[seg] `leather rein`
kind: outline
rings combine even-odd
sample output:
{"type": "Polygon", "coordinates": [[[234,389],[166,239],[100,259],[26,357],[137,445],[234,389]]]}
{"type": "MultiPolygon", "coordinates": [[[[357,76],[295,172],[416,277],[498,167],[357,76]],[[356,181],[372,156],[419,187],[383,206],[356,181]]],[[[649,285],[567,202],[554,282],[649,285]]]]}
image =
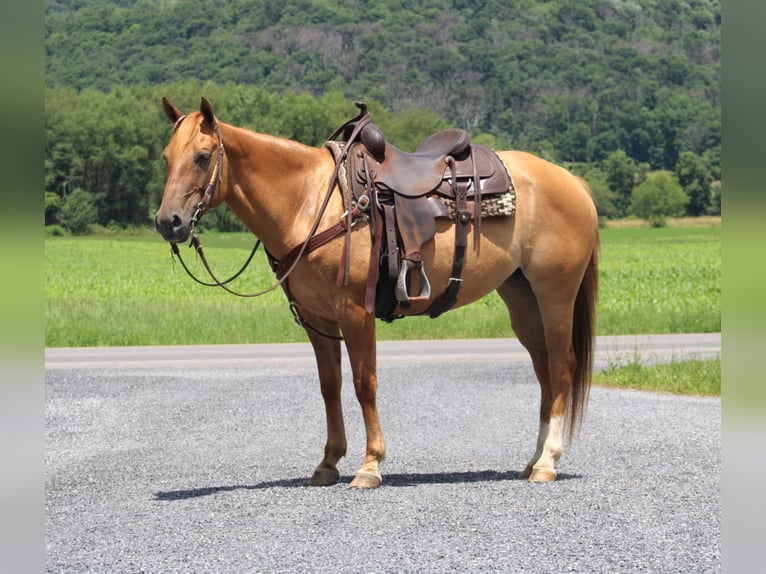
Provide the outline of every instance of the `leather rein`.
{"type": "MultiPolygon", "coordinates": [[[[208,287],[219,287],[231,294],[239,297],[252,298],[267,294],[282,285],[288,300],[290,309],[296,322],[303,327],[327,338],[342,340],[342,337],[322,333],[306,322],[300,315],[286,281],[303,256],[323,245],[353,227],[362,211],[360,207],[349,209],[342,215],[338,223],[318,234],[316,232],[338,180],[339,171],[350,145],[345,145],[341,155],[336,161],[336,165],[322,204],[314,222],[305,240],[294,248],[280,262],[267,252],[269,262],[278,279],[272,286],[257,292],[244,294],[236,291],[226,285],[241,275],[251,262],[261,243],[259,238],[242,267],[230,277],[222,281],[218,279],[208,262],[200,240],[194,228],[222,182],[224,147],[220,128],[216,120],[215,127],[218,143],[218,152],[209,181],[191,219],[191,236],[189,246],[194,248],[213,282],[204,281],[195,276],[185,263],[176,242],[171,242],[171,256],[177,258],[188,275],[199,284],[208,287]]],[[[334,132],[330,139],[335,139],[345,125],[357,122],[346,144],[355,140],[361,130],[370,120],[363,112],[334,132]]],[[[186,116],[182,115],[175,121],[174,132],[186,116]]]]}

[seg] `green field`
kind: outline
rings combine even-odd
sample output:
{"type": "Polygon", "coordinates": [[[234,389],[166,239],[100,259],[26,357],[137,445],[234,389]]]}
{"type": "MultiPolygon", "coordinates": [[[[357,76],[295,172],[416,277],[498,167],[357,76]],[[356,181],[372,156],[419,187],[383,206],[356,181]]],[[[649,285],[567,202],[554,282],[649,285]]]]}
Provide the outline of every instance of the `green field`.
{"type": "MultiPolygon", "coordinates": [[[[294,323],[280,288],[258,299],[239,299],[217,289],[201,287],[188,278],[180,266],[172,261],[168,245],[153,234],[137,236],[80,237],[51,237],[45,239],[45,289],[46,311],[45,342],[47,347],[298,342],[307,340],[303,330],[294,323]]],[[[720,297],[721,269],[720,226],[701,227],[609,228],[602,230],[598,335],[653,333],[716,332],[721,328],[720,297]]],[[[403,319],[390,324],[378,322],[378,337],[382,340],[496,337],[513,336],[503,304],[495,294],[471,305],[448,313],[435,320],[420,317],[403,319]]],[[[248,255],[254,240],[249,234],[206,234],[202,236],[208,257],[221,277],[236,270],[248,255]]],[[[275,281],[263,254],[259,254],[236,285],[241,291],[259,290],[275,281]]],[[[187,258],[203,274],[190,249],[187,258]]]]}
{"type": "Polygon", "coordinates": [[[639,360],[631,361],[626,364],[618,364],[612,365],[594,374],[594,383],[600,385],[609,387],[663,392],[675,394],[714,396],[721,396],[721,363],[719,359],[701,360],[696,359],[649,365],[642,364],[639,360]]]}

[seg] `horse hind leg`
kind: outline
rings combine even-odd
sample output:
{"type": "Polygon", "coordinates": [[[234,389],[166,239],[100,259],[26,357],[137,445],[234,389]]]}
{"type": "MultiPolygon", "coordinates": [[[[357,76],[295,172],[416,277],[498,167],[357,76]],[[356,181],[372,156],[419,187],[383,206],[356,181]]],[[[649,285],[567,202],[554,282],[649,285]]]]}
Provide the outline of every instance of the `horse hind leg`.
{"type": "Polygon", "coordinates": [[[518,269],[497,291],[507,306],[510,314],[512,327],[521,344],[526,348],[530,355],[535,373],[540,385],[541,397],[538,435],[535,452],[521,475],[531,482],[550,482],[556,479],[556,464],[563,452],[563,413],[560,408],[561,400],[555,400],[560,393],[554,393],[551,383],[550,370],[550,360],[543,319],[538,301],[527,278],[518,269]]]}

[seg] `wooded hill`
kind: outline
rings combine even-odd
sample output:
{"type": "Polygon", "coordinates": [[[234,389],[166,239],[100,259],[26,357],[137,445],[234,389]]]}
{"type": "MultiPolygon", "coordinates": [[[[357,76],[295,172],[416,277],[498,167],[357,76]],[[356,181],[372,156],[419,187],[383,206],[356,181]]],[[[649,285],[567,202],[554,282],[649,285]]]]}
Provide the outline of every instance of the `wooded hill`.
{"type": "MultiPolygon", "coordinates": [[[[716,180],[720,173],[720,0],[332,0],[218,0],[47,0],[45,7],[46,87],[46,125],[52,127],[47,110],[61,107],[55,101],[77,99],[86,89],[109,95],[117,89],[134,97],[154,97],[158,89],[173,99],[172,86],[229,86],[245,92],[309,96],[315,104],[328,94],[348,100],[348,114],[356,113],[351,102],[362,99],[396,115],[425,118],[427,125],[459,125],[495,147],[525,149],[560,163],[598,165],[618,150],[649,169],[674,170],[683,151],[702,159],[716,180]]],[[[66,135],[49,131],[48,152],[61,141],[49,141],[66,135]]],[[[318,144],[324,135],[313,134],[305,143],[318,144]]],[[[181,105],[196,105],[201,92],[181,105]]],[[[237,108],[223,93],[227,109],[237,108]]]]}

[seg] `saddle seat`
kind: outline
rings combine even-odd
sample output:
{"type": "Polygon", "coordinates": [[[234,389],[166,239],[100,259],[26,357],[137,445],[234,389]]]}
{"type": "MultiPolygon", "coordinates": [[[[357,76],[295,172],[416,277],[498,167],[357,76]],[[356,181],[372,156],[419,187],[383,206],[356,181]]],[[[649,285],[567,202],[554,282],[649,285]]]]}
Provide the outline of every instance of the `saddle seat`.
{"type": "Polygon", "coordinates": [[[362,129],[360,140],[375,161],[375,165],[371,167],[374,172],[374,179],[378,185],[405,197],[421,197],[433,191],[443,181],[448,156],[459,160],[467,158],[470,153],[470,136],[467,131],[457,128],[445,129],[430,136],[412,153],[405,152],[386,142],[381,131],[375,124],[369,123],[362,129]]]}

